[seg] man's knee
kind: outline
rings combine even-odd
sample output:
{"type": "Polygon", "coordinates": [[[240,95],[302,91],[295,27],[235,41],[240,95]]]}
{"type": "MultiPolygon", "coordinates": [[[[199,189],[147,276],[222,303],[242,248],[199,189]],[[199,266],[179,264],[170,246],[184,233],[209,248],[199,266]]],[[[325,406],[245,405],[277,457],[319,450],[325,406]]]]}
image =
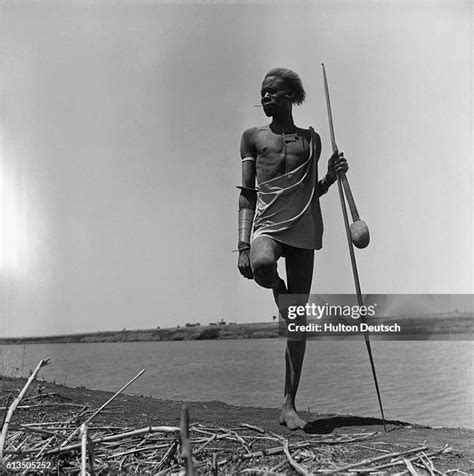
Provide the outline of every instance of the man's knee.
{"type": "Polygon", "coordinates": [[[254,276],[255,281],[261,286],[267,288],[272,288],[277,281],[277,264],[274,260],[269,257],[265,256],[260,256],[253,259],[251,265],[254,276]]]}

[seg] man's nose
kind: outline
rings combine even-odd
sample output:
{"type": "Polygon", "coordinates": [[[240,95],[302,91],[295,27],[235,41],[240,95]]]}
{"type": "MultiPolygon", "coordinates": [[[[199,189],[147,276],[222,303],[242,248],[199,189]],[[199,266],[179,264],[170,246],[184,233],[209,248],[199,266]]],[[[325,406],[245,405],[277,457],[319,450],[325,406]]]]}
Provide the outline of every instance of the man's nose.
{"type": "Polygon", "coordinates": [[[263,101],[267,102],[273,98],[271,96],[267,91],[262,98],[263,101]]]}

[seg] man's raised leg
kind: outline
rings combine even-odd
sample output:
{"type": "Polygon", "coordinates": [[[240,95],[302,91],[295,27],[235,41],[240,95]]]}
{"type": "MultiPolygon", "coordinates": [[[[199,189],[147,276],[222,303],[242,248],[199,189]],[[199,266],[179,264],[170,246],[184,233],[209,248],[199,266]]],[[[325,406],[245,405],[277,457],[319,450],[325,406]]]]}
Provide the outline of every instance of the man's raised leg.
{"type": "Polygon", "coordinates": [[[265,288],[274,290],[274,294],[283,285],[284,288],[284,282],[279,276],[277,270],[277,262],[282,253],[282,247],[280,243],[266,236],[262,236],[253,240],[250,252],[250,259],[253,275],[256,283],[265,288]]]}

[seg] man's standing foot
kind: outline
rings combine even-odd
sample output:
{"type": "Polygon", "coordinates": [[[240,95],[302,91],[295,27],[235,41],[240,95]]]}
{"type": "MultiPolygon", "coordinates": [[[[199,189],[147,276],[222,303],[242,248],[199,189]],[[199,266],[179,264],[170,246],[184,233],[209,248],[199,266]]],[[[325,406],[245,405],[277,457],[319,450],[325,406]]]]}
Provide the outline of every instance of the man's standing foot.
{"type": "Polygon", "coordinates": [[[286,426],[289,430],[293,430],[304,429],[308,423],[306,421],[299,417],[294,406],[289,404],[285,403],[285,405],[283,406],[279,421],[280,425],[286,426]]]}

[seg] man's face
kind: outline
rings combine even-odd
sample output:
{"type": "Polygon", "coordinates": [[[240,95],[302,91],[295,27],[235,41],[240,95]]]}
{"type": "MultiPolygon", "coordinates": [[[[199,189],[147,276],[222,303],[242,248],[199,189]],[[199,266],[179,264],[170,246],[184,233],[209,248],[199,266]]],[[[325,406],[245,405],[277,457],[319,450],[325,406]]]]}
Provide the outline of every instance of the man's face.
{"type": "Polygon", "coordinates": [[[265,114],[270,117],[276,114],[285,112],[290,109],[292,104],[286,84],[282,79],[274,76],[270,76],[265,78],[262,84],[261,91],[261,101],[265,114]]]}

